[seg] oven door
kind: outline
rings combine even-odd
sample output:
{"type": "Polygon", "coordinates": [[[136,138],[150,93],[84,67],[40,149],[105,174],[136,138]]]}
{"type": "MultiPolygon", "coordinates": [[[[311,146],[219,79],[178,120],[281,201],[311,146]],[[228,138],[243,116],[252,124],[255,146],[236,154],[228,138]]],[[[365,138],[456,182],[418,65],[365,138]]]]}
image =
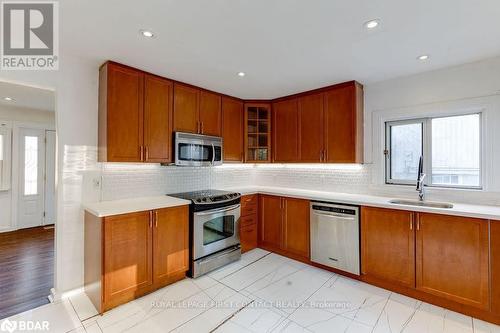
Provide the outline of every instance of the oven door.
{"type": "Polygon", "coordinates": [[[194,212],[193,235],[193,259],[196,260],[240,243],[239,234],[240,212],[240,204],[227,207],[218,208],[206,211],[194,212]]]}

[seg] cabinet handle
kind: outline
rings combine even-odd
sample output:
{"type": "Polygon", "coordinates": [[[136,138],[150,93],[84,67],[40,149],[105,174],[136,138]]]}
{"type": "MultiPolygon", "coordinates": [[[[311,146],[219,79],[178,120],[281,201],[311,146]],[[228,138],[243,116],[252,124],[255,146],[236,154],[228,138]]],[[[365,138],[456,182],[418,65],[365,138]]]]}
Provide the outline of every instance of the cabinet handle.
{"type": "Polygon", "coordinates": [[[418,214],[416,217],[416,221],[417,225],[416,226],[416,230],[419,231],[420,229],[420,222],[418,214]]]}
{"type": "Polygon", "coordinates": [[[151,211],[149,211],[149,227],[152,228],[152,226],[153,212],[151,211]]]}
{"type": "Polygon", "coordinates": [[[410,230],[413,230],[413,226],[414,220],[413,222],[414,218],[414,216],[413,213],[410,217],[410,230]]]}
{"type": "Polygon", "coordinates": [[[148,146],[145,146],[145,161],[148,161],[149,159],[149,153],[148,146]]]}
{"type": "Polygon", "coordinates": [[[141,144],[140,149],[140,161],[143,161],[144,159],[144,148],[141,144]]]}
{"type": "Polygon", "coordinates": [[[158,211],[155,211],[155,226],[157,229],[158,225],[158,211]]]}
{"type": "Polygon", "coordinates": [[[200,133],[203,134],[204,128],[204,123],[202,122],[200,122],[200,126],[201,130],[200,128],[200,133]]]}

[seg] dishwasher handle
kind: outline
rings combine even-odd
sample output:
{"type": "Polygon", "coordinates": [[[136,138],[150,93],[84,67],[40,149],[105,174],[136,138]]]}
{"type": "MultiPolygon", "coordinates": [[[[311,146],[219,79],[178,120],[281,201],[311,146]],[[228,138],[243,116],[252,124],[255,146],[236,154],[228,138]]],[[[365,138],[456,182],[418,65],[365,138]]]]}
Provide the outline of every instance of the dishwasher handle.
{"type": "Polygon", "coordinates": [[[313,211],[313,214],[317,216],[322,216],[329,217],[337,219],[340,219],[354,221],[356,220],[356,216],[339,214],[333,213],[321,212],[313,211]]]}

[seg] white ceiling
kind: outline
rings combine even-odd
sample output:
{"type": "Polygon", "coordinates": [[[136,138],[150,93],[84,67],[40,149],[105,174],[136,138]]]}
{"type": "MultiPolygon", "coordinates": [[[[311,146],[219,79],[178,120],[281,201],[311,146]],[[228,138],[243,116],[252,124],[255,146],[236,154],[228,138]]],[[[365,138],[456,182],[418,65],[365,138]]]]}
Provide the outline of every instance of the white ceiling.
{"type": "Polygon", "coordinates": [[[83,1],[65,0],[61,2],[61,51],[100,61],[111,59],[162,75],[242,98],[272,98],[353,79],[365,84],[387,79],[483,59],[500,55],[500,0],[494,0],[347,0],[143,0],[87,0],[83,1]],[[373,31],[367,31],[362,23],[375,18],[380,19],[381,25],[373,31]],[[139,29],[152,29],[156,34],[156,38],[146,39],[139,35],[139,29]],[[422,54],[430,54],[430,60],[424,63],[415,59],[422,54]],[[242,79],[235,74],[242,70],[248,74],[242,79]]]}
{"type": "Polygon", "coordinates": [[[45,111],[55,111],[55,96],[53,91],[47,90],[15,84],[0,81],[0,106],[3,105],[45,111]],[[6,101],[4,97],[9,97],[13,99],[12,101],[6,101]]]}

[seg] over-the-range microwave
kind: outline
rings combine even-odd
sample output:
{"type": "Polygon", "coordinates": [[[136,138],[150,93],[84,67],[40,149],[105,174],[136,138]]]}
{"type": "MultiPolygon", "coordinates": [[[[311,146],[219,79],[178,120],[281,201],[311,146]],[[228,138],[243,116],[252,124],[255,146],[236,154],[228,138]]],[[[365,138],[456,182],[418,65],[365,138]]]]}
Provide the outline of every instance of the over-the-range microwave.
{"type": "Polygon", "coordinates": [[[175,165],[180,166],[213,166],[222,164],[223,140],[221,137],[202,135],[189,133],[177,132],[175,134],[175,165]]]}

